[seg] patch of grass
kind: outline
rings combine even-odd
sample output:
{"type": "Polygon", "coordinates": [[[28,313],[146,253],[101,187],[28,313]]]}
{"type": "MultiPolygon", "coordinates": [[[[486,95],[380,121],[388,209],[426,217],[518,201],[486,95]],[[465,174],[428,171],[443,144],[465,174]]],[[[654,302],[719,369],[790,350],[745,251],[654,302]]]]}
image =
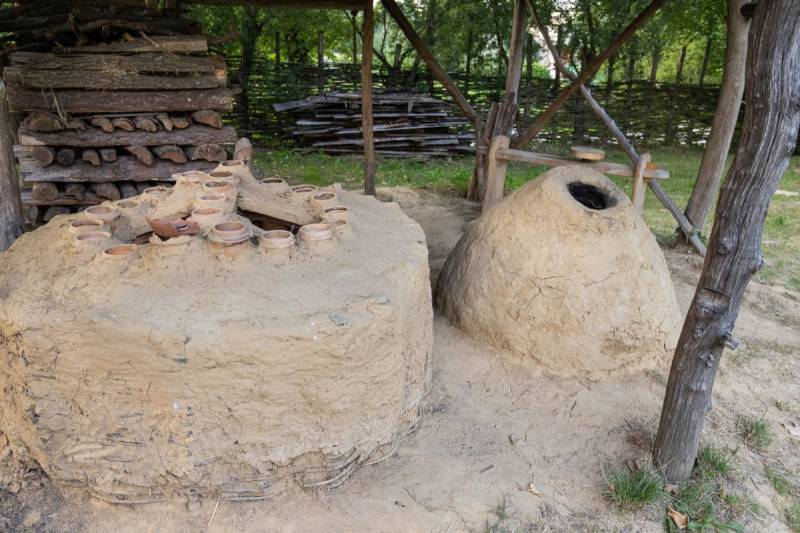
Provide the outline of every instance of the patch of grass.
{"type": "Polygon", "coordinates": [[[748,447],[760,450],[765,450],[771,444],[773,437],[770,427],[766,420],[762,418],[756,419],[748,417],[743,417],[739,423],[740,430],[745,443],[748,447]]]}
{"type": "Polygon", "coordinates": [[[795,503],[785,510],[785,515],[788,527],[795,533],[800,533],[800,503],[795,503]]]}
{"type": "Polygon", "coordinates": [[[750,497],[744,494],[728,493],[726,492],[721,495],[722,500],[736,516],[740,516],[746,514],[758,515],[762,508],[750,497]]]}
{"type": "Polygon", "coordinates": [[[715,478],[719,476],[727,476],[731,471],[730,457],[729,453],[723,450],[709,446],[704,446],[699,450],[696,462],[695,468],[700,477],[707,478],[715,478]]]}
{"type": "Polygon", "coordinates": [[[774,489],[779,495],[784,496],[789,495],[793,489],[791,482],[779,471],[769,467],[765,467],[765,475],[774,489]]]}
{"type": "Polygon", "coordinates": [[[607,494],[613,503],[620,509],[632,509],[656,501],[663,493],[662,482],[656,473],[648,469],[641,469],[634,472],[618,470],[612,473],[607,494]]]}

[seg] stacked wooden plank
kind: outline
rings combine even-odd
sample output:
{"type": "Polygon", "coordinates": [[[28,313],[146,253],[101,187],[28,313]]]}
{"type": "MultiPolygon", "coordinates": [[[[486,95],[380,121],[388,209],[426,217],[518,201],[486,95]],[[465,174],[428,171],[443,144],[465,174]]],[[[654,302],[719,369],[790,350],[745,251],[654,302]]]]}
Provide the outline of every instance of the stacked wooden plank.
{"type": "MultiPolygon", "coordinates": [[[[385,92],[374,95],[374,135],[376,152],[388,156],[444,156],[472,152],[471,144],[475,135],[467,130],[468,125],[447,102],[425,95],[408,92],[385,92]]],[[[330,92],[296,101],[273,104],[274,111],[292,113],[296,126],[291,132],[300,145],[312,150],[333,154],[363,153],[363,142],[361,128],[360,93],[330,92]]]]}
{"type": "Polygon", "coordinates": [[[217,162],[228,158],[227,148],[237,142],[234,129],[223,124],[219,113],[232,109],[232,93],[227,87],[227,69],[223,59],[208,54],[207,38],[196,33],[195,25],[175,14],[136,7],[93,8],[69,6],[68,20],[64,22],[63,4],[57,2],[52,8],[38,0],[21,4],[30,14],[37,5],[44,15],[25,17],[18,32],[2,17],[10,10],[0,11],[0,28],[15,32],[15,46],[7,51],[10,64],[3,70],[10,110],[20,118],[18,144],[15,149],[24,183],[31,187],[22,193],[25,205],[58,206],[55,212],[65,212],[65,206],[79,206],[130,196],[155,183],[173,181],[172,175],[182,171],[214,168],[217,162]],[[47,47],[44,39],[55,39],[60,45],[47,47]]]}

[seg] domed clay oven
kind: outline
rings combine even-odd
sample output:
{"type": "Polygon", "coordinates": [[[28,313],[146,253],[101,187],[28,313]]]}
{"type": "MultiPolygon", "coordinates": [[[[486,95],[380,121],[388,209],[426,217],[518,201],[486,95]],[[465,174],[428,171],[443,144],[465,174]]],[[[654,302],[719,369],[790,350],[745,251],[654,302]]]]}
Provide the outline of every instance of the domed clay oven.
{"type": "Polygon", "coordinates": [[[681,318],[665,259],[649,229],[621,190],[599,173],[576,166],[555,168],[511,194],[470,225],[446,262],[437,287],[437,303],[450,320],[471,335],[495,346],[512,350],[533,359],[550,371],[563,374],[598,373],[654,367],[663,364],[677,342],[681,318]]]}
{"type": "Polygon", "coordinates": [[[57,482],[89,488],[94,495],[110,501],[130,503],[160,500],[172,494],[218,494],[227,499],[259,499],[294,481],[304,486],[335,486],[359,465],[384,458],[418,419],[418,406],[429,385],[432,341],[432,311],[424,233],[395,205],[336,189],[290,188],[280,179],[256,181],[245,167],[230,161],[209,175],[197,172],[178,175],[175,188],[151,188],[139,196],[60,218],[21,238],[0,259],[0,380],[4,400],[0,409],[0,427],[17,450],[30,454],[57,482]],[[149,234],[152,227],[177,233],[172,239],[149,234]]]}

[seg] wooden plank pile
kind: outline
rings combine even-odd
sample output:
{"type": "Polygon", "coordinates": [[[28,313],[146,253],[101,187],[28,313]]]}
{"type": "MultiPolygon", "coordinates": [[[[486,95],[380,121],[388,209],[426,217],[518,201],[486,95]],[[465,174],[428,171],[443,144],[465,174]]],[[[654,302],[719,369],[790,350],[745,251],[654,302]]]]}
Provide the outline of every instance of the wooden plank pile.
{"type": "Polygon", "coordinates": [[[227,87],[227,70],[224,59],[209,55],[207,41],[195,23],[182,18],[177,10],[151,9],[130,0],[116,0],[101,7],[82,5],[81,1],[46,3],[42,0],[32,0],[0,11],[0,31],[13,32],[2,38],[9,64],[3,71],[10,111],[19,119],[18,144],[15,148],[24,185],[23,203],[30,206],[49,206],[44,218],[107,199],[114,200],[134,195],[151,185],[174,180],[173,173],[214,168],[217,162],[228,159],[228,147],[237,142],[234,129],[224,125],[219,113],[233,109],[232,93],[227,87]]]}
{"type": "MultiPolygon", "coordinates": [[[[414,156],[421,157],[454,155],[472,152],[471,143],[475,135],[468,131],[469,124],[456,113],[450,104],[434,97],[408,92],[385,92],[374,95],[374,136],[376,152],[388,156],[414,156]]],[[[339,92],[329,92],[295,101],[273,104],[274,111],[291,113],[295,121],[295,128],[291,131],[299,144],[307,149],[332,154],[363,153],[361,121],[361,97],[359,93],[339,92]]]]}

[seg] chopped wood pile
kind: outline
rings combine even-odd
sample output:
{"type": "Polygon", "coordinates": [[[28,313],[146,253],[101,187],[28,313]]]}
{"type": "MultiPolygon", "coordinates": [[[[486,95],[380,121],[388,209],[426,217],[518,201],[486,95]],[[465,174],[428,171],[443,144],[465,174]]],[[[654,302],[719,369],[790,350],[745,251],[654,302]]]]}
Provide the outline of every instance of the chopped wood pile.
{"type": "Polygon", "coordinates": [[[3,71],[9,107],[19,120],[18,143],[15,149],[24,183],[31,187],[23,191],[23,205],[49,207],[44,218],[103,201],[133,196],[148,186],[174,180],[172,174],[190,170],[212,169],[218,161],[228,159],[228,148],[236,142],[236,130],[223,124],[220,112],[232,110],[232,93],[227,87],[227,69],[223,58],[208,55],[208,43],[196,23],[181,17],[178,9],[153,9],[132,0],[112,0],[99,7],[89,0],[46,2],[42,0],[31,0],[0,10],[0,32],[11,32],[0,37],[8,65],[3,71]]]}
{"type": "MultiPolygon", "coordinates": [[[[468,125],[447,102],[425,95],[408,92],[386,92],[376,94],[374,100],[374,138],[376,152],[388,156],[442,156],[471,153],[474,134],[468,131],[468,125]]],[[[293,115],[296,127],[291,132],[300,145],[311,150],[332,154],[363,153],[363,144],[361,122],[361,98],[359,93],[330,92],[296,101],[273,104],[275,112],[287,112],[293,115]]]]}

